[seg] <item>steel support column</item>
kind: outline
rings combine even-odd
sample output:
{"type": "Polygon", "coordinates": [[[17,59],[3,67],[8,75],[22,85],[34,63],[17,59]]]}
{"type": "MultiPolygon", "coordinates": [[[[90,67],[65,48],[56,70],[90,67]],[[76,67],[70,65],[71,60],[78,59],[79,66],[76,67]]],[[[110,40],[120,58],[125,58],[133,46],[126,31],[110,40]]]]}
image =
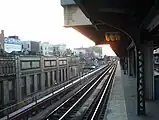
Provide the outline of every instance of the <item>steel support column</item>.
{"type": "Polygon", "coordinates": [[[143,48],[144,48],[144,63],[145,63],[144,67],[144,71],[145,75],[144,73],[145,85],[145,98],[148,100],[153,100],[154,98],[154,74],[153,70],[154,72],[154,68],[153,65],[154,67],[153,58],[153,42],[151,42],[153,41],[149,42],[146,44],[145,44],[143,48]]]}
{"type": "Polygon", "coordinates": [[[136,77],[136,62],[135,53],[135,49],[133,47],[132,56],[132,60],[133,66],[132,64],[133,70],[132,68],[133,72],[133,77],[136,77]]]}
{"type": "Polygon", "coordinates": [[[131,53],[129,49],[128,52],[128,75],[131,76],[131,53]]]}
{"type": "Polygon", "coordinates": [[[145,115],[145,88],[144,73],[144,55],[143,51],[139,50],[141,49],[136,49],[137,66],[137,113],[140,117],[140,115],[145,115]]]}
{"type": "Polygon", "coordinates": [[[124,70],[124,57],[121,57],[120,60],[121,69],[124,70]]]}
{"type": "Polygon", "coordinates": [[[145,44],[136,49],[137,67],[137,111],[138,115],[145,115],[145,100],[153,100],[154,96],[154,87],[153,64],[153,42],[149,42],[145,44]]]}
{"type": "Polygon", "coordinates": [[[133,76],[133,49],[131,49],[130,52],[130,76],[133,76]]]}
{"type": "Polygon", "coordinates": [[[124,57],[124,74],[128,74],[128,57],[124,57]]]}
{"type": "Polygon", "coordinates": [[[133,55],[133,49],[129,49],[128,54],[128,71],[129,75],[128,73],[129,76],[133,76],[133,58],[132,53],[133,55]]]}
{"type": "Polygon", "coordinates": [[[131,50],[130,48],[130,59],[129,57],[130,61],[130,65],[129,68],[130,66],[129,70],[130,70],[129,74],[130,76],[135,77],[135,72],[136,72],[135,68],[136,70],[135,61],[135,53],[134,55],[135,51],[133,47],[131,50]]]}

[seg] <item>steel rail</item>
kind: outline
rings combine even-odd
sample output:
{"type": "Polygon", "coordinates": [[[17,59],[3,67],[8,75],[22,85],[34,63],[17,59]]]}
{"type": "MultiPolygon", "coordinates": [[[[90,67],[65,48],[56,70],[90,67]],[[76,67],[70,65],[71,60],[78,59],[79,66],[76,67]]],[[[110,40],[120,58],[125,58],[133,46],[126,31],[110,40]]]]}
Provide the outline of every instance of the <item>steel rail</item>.
{"type": "Polygon", "coordinates": [[[106,91],[107,92],[110,85],[112,81],[113,77],[114,78],[113,74],[114,75],[116,68],[117,65],[116,65],[113,71],[110,76],[107,84],[100,99],[96,107],[94,108],[96,108],[91,118],[91,120],[97,120],[96,116],[97,117],[98,116],[99,118],[99,114],[101,110],[100,111],[100,106],[104,104],[101,104],[102,102],[105,98],[104,96],[106,95],[106,91]]]}
{"type": "MultiPolygon", "coordinates": [[[[79,97],[81,98],[77,100],[65,113],[61,116],[59,120],[63,119],[73,108],[75,106],[76,106],[77,103],[83,98],[84,98],[84,96],[89,92],[88,91],[90,91],[93,87],[94,86],[98,83],[105,74],[109,72],[108,71],[112,68],[112,66],[108,66],[110,67],[106,68],[106,72],[105,70],[104,74],[101,75],[96,81],[93,85],[90,85],[92,86],[88,89],[90,90],[87,90],[87,92],[86,92],[81,96],[83,97],[79,97]]],[[[88,82],[90,83],[88,83],[79,90],[75,95],[68,99],[63,103],[51,112],[48,116],[48,117],[45,118],[49,118],[46,120],[49,120],[50,117],[51,119],[52,114],[56,113],[56,111],[66,104],[68,101],[69,103],[69,99],[70,100],[84,89],[85,89],[86,85],[87,86],[95,80],[96,79],[92,79],[92,80],[88,82]]]]}

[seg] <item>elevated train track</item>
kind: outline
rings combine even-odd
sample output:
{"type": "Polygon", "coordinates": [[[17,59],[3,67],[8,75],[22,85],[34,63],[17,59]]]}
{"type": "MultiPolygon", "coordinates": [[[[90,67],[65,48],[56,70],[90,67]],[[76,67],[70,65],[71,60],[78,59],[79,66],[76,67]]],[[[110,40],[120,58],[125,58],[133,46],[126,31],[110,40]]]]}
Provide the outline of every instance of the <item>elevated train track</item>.
{"type": "MultiPolygon", "coordinates": [[[[92,79],[100,74],[101,74],[102,71],[106,69],[109,65],[106,65],[101,67],[96,70],[92,71],[86,75],[82,76],[82,77],[77,79],[73,81],[71,81],[66,84],[62,85],[60,88],[56,89],[49,94],[48,94],[44,97],[40,99],[38,99],[31,103],[26,106],[22,107],[22,108],[12,112],[9,112],[10,109],[13,109],[11,107],[4,110],[0,111],[3,115],[4,113],[4,117],[0,118],[0,120],[8,120],[6,119],[15,120],[19,120],[28,119],[31,115],[32,117],[36,114],[40,112],[49,106],[54,102],[60,100],[58,99],[64,96],[64,95],[68,93],[74,89],[78,86],[82,84],[82,80],[84,84],[84,80],[84,79],[87,79],[87,80],[92,79]],[[8,115],[7,113],[8,111],[8,115]]],[[[85,81],[86,83],[87,81],[85,80],[85,81]]]]}
{"type": "Polygon", "coordinates": [[[106,104],[113,80],[114,74],[116,69],[117,63],[115,62],[116,63],[110,66],[102,72],[99,76],[95,78],[90,81],[83,87],[71,97],[64,102],[62,103],[49,114],[45,119],[46,120],[91,120],[96,120],[101,119],[102,115],[104,111],[105,105],[103,108],[103,104],[106,104]],[[87,104],[85,107],[84,104],[87,104]],[[100,118],[98,117],[101,116],[100,118]]]}

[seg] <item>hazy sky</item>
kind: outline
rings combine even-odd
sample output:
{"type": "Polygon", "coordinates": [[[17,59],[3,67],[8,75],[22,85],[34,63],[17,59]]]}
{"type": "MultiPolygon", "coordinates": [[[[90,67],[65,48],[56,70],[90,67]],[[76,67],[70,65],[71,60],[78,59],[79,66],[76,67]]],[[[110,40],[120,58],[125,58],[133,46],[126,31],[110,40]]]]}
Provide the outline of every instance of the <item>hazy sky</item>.
{"type": "MultiPolygon", "coordinates": [[[[0,29],[3,29],[5,33],[5,36],[14,35],[16,35],[20,37],[20,39],[25,40],[33,40],[38,41],[49,42],[54,44],[63,43],[67,44],[67,46],[72,48],[77,47],[81,47],[81,46],[85,47],[94,45],[94,43],[73,29],[71,28],[64,28],[63,25],[64,25],[63,8],[60,4],[60,0],[0,0],[0,29]]],[[[105,51],[107,55],[112,54],[112,53],[111,49],[107,46],[107,51],[105,51]]]]}

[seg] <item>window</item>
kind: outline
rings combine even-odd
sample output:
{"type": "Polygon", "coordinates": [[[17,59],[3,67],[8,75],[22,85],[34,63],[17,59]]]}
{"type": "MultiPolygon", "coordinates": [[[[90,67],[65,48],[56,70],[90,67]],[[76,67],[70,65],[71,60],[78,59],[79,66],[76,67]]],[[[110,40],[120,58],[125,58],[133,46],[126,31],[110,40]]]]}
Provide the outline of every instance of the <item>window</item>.
{"type": "Polygon", "coordinates": [[[13,80],[9,80],[8,84],[9,94],[9,100],[14,100],[15,99],[14,92],[14,81],[13,80]]]}
{"type": "Polygon", "coordinates": [[[56,79],[56,71],[54,71],[54,81],[57,82],[56,79]]]}
{"type": "Polygon", "coordinates": [[[29,49],[29,45],[28,43],[28,47],[29,49]]]}
{"type": "Polygon", "coordinates": [[[63,82],[65,79],[65,70],[64,68],[62,73],[63,77],[63,82]]]}
{"type": "Polygon", "coordinates": [[[34,75],[30,75],[30,92],[33,93],[34,91],[34,75]]]}
{"type": "Polygon", "coordinates": [[[38,60],[34,61],[21,61],[21,68],[22,70],[29,69],[39,68],[40,66],[40,61],[38,60]]]}
{"type": "Polygon", "coordinates": [[[53,84],[53,75],[51,70],[50,72],[50,86],[54,85],[53,84]]]}
{"type": "Polygon", "coordinates": [[[7,70],[7,66],[5,65],[4,69],[5,73],[3,74],[7,74],[8,73],[7,70]]]}
{"type": "Polygon", "coordinates": [[[61,70],[59,70],[59,82],[61,82],[61,70]]]}
{"type": "Polygon", "coordinates": [[[5,67],[3,66],[1,67],[2,71],[2,74],[5,74],[5,70],[4,72],[5,67]]]}
{"type": "Polygon", "coordinates": [[[26,89],[26,77],[27,76],[21,78],[21,92],[22,90],[21,94],[22,92],[22,98],[26,97],[27,94],[26,89]]]}
{"type": "Polygon", "coordinates": [[[67,61],[63,61],[63,64],[67,64],[67,61]]]}
{"type": "Polygon", "coordinates": [[[3,82],[0,82],[0,105],[3,105],[3,99],[4,95],[3,90],[3,82]]]}
{"type": "Polygon", "coordinates": [[[41,74],[37,74],[37,80],[38,90],[41,90],[41,74]]]}
{"type": "Polygon", "coordinates": [[[51,66],[55,66],[56,65],[56,61],[54,60],[52,61],[51,62],[51,66]]]}
{"type": "Polygon", "coordinates": [[[32,61],[32,68],[39,68],[40,66],[40,61],[32,61]]]}
{"type": "Polygon", "coordinates": [[[68,78],[67,73],[67,68],[65,72],[66,74],[66,79],[67,81],[67,76],[68,78]]]}
{"type": "Polygon", "coordinates": [[[23,60],[21,63],[21,69],[30,69],[31,67],[31,62],[27,61],[24,62],[23,60]]]}
{"type": "Polygon", "coordinates": [[[45,68],[46,67],[50,67],[50,61],[46,61],[48,60],[44,61],[45,68]]]}
{"type": "Polygon", "coordinates": [[[59,65],[62,65],[63,63],[64,62],[60,60],[59,63],[59,65]]]}
{"type": "Polygon", "coordinates": [[[45,86],[47,89],[48,85],[48,75],[46,71],[45,73],[45,86]]]}

